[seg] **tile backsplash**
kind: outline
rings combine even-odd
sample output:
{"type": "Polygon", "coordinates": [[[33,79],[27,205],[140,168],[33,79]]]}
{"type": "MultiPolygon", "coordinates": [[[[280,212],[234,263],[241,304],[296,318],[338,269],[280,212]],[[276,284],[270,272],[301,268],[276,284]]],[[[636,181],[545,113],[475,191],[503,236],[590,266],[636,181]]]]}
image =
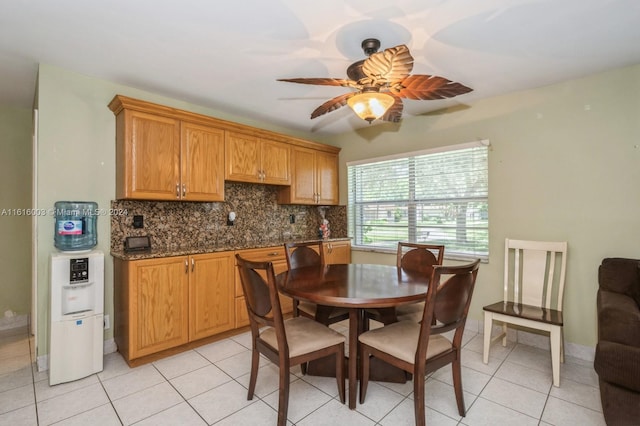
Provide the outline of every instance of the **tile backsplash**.
{"type": "MultiPolygon", "coordinates": [[[[319,226],[321,222],[321,210],[317,206],[281,205],[276,202],[278,190],[277,186],[226,182],[225,187],[225,202],[142,201],[116,200],[111,202],[111,208],[122,213],[111,215],[111,251],[122,252],[126,236],[148,235],[154,248],[182,250],[192,248],[238,248],[256,246],[273,243],[278,244],[290,240],[317,238],[319,226]],[[137,215],[143,216],[144,227],[139,229],[133,228],[133,218],[137,215]],[[227,226],[227,218],[230,211],[235,211],[237,216],[233,226],[227,226]],[[296,223],[290,223],[292,214],[296,223]]],[[[342,238],[347,236],[346,206],[332,206],[326,208],[326,217],[330,224],[331,238],[342,238]]]]}

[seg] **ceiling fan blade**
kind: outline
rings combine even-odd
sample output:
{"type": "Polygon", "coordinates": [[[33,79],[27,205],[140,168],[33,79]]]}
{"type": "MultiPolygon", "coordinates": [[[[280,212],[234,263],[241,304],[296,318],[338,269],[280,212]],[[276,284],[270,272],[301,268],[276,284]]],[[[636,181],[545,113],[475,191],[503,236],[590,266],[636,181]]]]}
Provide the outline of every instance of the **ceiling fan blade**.
{"type": "Polygon", "coordinates": [[[390,93],[400,97],[417,100],[432,100],[450,98],[473,91],[474,90],[457,82],[453,82],[443,77],[427,75],[418,75],[420,74],[407,77],[396,85],[393,85],[390,89],[390,93]]]}
{"type": "Polygon", "coordinates": [[[304,84],[318,85],[337,86],[349,87],[353,87],[358,84],[352,80],[329,78],[292,78],[290,79],[277,79],[277,81],[281,81],[288,82],[304,84]]]}
{"type": "Polygon", "coordinates": [[[395,47],[389,48],[383,51],[372,54],[369,58],[365,60],[361,70],[372,80],[373,85],[381,83],[390,82],[403,79],[409,75],[413,68],[414,59],[411,55],[406,45],[400,45],[395,47]]]}
{"type": "Polygon", "coordinates": [[[402,100],[398,97],[394,95],[394,103],[380,119],[381,120],[396,123],[400,122],[403,110],[403,104],[402,100]]]}
{"type": "Polygon", "coordinates": [[[311,115],[311,120],[317,117],[340,108],[347,105],[347,100],[358,93],[350,92],[333,98],[326,102],[321,105],[313,111],[311,115]]]}

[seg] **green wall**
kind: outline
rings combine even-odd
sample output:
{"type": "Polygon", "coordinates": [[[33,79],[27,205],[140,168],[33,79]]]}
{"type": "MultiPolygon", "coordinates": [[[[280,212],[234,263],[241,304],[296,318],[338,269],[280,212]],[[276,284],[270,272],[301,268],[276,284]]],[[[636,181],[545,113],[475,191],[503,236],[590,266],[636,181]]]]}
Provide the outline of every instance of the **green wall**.
{"type": "MultiPolygon", "coordinates": [[[[481,306],[500,299],[503,242],[505,237],[529,239],[568,240],[570,249],[565,305],[566,317],[565,335],[568,342],[591,346],[596,343],[595,294],[597,287],[597,268],[602,258],[611,256],[638,257],[638,245],[634,237],[640,234],[638,183],[640,179],[640,125],[636,124],[640,111],[640,65],[613,71],[538,89],[476,102],[469,108],[447,113],[405,119],[401,125],[374,126],[323,140],[341,147],[341,202],[346,204],[346,162],[354,160],[484,139],[490,139],[490,262],[482,266],[470,316],[481,320],[481,306]]],[[[51,208],[55,201],[71,199],[97,201],[100,207],[108,207],[115,194],[115,119],[107,105],[116,93],[246,124],[321,141],[317,136],[302,134],[168,98],[47,65],[40,65],[38,86],[39,114],[38,208],[51,208]]],[[[53,217],[41,217],[38,223],[38,355],[47,354],[48,255],[53,251],[53,217]]],[[[98,248],[105,252],[105,313],[113,315],[113,264],[109,252],[109,220],[101,217],[98,224],[98,248]]],[[[388,255],[354,252],[354,261],[394,262],[388,255]]],[[[107,330],[105,340],[113,337],[112,330],[107,330]]]]}
{"type": "Polygon", "coordinates": [[[28,109],[15,108],[0,106],[0,177],[0,268],[3,272],[0,278],[0,319],[9,309],[19,315],[28,315],[31,309],[31,216],[15,216],[20,210],[31,208],[32,181],[31,177],[32,161],[32,112],[28,109]]]}
{"type": "MultiPolygon", "coordinates": [[[[594,347],[597,340],[596,308],[597,268],[604,257],[624,257],[639,258],[640,210],[640,66],[633,66],[541,88],[475,102],[469,107],[406,119],[399,125],[386,124],[340,135],[327,141],[342,148],[340,184],[341,203],[347,204],[346,162],[484,139],[490,140],[489,177],[490,260],[488,264],[482,264],[470,313],[471,318],[482,320],[482,306],[501,300],[504,241],[506,237],[522,239],[568,241],[569,247],[565,303],[565,337],[568,342],[594,347]]],[[[353,262],[394,263],[393,256],[357,251],[353,253],[353,262]]]]}
{"type": "MultiPolygon", "coordinates": [[[[300,137],[308,136],[265,123],[251,121],[216,110],[208,109],[107,81],[78,74],[42,63],[39,68],[38,89],[39,122],[38,177],[38,191],[37,208],[51,209],[56,201],[63,200],[96,201],[100,208],[109,208],[110,203],[115,197],[115,117],[107,106],[116,94],[120,94],[152,102],[300,137]]],[[[53,240],[54,218],[49,216],[38,219],[39,228],[37,260],[38,280],[38,316],[37,351],[38,357],[48,353],[47,339],[48,296],[48,257],[54,250],[53,240]]],[[[98,248],[105,253],[105,314],[113,315],[113,262],[110,255],[110,222],[108,217],[98,217],[98,248]]],[[[113,330],[105,330],[105,340],[113,338],[113,330]]]]}

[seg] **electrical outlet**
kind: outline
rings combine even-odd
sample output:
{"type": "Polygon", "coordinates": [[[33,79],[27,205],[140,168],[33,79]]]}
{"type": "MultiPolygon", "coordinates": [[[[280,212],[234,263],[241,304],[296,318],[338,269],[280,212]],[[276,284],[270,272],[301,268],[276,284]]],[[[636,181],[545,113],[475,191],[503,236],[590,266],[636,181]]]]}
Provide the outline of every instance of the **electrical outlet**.
{"type": "Polygon", "coordinates": [[[289,216],[289,220],[290,224],[295,224],[295,214],[290,214],[289,216]]]}
{"type": "Polygon", "coordinates": [[[136,229],[140,229],[144,227],[144,219],[143,215],[134,215],[133,218],[133,228],[136,229]]]}
{"type": "Polygon", "coordinates": [[[104,328],[104,330],[106,330],[110,329],[110,316],[107,314],[105,314],[103,318],[104,328]]]}

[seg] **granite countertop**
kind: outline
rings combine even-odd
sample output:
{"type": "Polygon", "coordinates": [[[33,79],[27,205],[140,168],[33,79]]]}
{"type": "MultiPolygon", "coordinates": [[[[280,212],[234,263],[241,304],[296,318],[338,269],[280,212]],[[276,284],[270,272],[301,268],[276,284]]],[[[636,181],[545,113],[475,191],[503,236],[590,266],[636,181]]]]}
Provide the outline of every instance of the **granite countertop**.
{"type": "MultiPolygon", "coordinates": [[[[305,242],[318,241],[318,239],[288,240],[253,241],[241,243],[229,244],[220,244],[208,246],[188,247],[182,247],[178,246],[153,248],[149,250],[134,252],[117,251],[113,250],[109,253],[114,257],[123,260],[135,260],[156,258],[180,256],[238,250],[262,248],[280,246],[288,242],[305,242]]],[[[323,242],[342,241],[351,240],[347,237],[341,238],[331,238],[322,240],[323,242]]]]}

